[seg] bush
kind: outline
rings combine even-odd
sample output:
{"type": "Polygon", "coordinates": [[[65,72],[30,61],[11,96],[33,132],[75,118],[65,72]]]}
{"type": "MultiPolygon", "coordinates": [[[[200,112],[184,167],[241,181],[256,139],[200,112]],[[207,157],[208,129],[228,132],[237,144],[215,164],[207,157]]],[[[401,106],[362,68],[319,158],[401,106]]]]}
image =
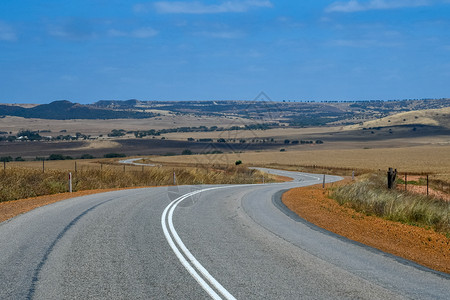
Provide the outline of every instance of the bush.
{"type": "Polygon", "coordinates": [[[236,167],[237,165],[241,165],[242,163],[242,161],[241,160],[237,160],[235,163],[236,167]]]}
{"type": "Polygon", "coordinates": [[[184,155],[192,155],[193,154],[191,150],[187,149],[183,150],[181,154],[184,155]]]}
{"type": "Polygon", "coordinates": [[[95,157],[89,154],[84,154],[80,156],[80,159],[91,159],[95,158],[95,157]]]}
{"type": "Polygon", "coordinates": [[[0,162],[10,162],[14,159],[10,156],[2,156],[4,157],[0,157],[0,162]]]}

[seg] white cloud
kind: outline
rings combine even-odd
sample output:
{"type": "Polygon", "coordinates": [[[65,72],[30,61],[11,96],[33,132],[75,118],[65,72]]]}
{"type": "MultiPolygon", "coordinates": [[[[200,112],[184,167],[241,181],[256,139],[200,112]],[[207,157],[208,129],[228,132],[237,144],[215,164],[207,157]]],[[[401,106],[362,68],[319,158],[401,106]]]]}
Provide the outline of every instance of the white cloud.
{"type": "Polygon", "coordinates": [[[16,33],[12,27],[5,23],[0,21],[0,41],[15,41],[17,40],[17,36],[16,33]]]}
{"type": "Polygon", "coordinates": [[[48,33],[53,36],[64,39],[79,41],[91,39],[96,37],[94,30],[93,24],[89,20],[85,19],[75,18],[70,18],[58,24],[50,24],[48,27],[48,33]]]}
{"type": "Polygon", "coordinates": [[[131,36],[135,37],[136,38],[147,38],[155,36],[158,34],[158,31],[154,30],[153,28],[147,27],[145,28],[143,28],[137,29],[131,32],[131,36]]]}
{"type": "Polygon", "coordinates": [[[108,31],[108,35],[112,37],[125,37],[144,38],[148,38],[156,36],[159,32],[156,30],[152,28],[148,27],[142,27],[144,28],[139,28],[132,31],[126,32],[128,31],[123,31],[112,29],[108,31]]]}
{"type": "Polygon", "coordinates": [[[383,10],[396,9],[408,7],[412,7],[427,6],[432,4],[430,0],[394,0],[396,1],[388,0],[373,0],[367,1],[351,0],[346,2],[338,1],[340,2],[335,2],[328,6],[325,10],[327,12],[337,12],[348,13],[364,11],[373,10],[383,10]]]}
{"type": "Polygon", "coordinates": [[[393,47],[398,47],[402,45],[400,42],[390,41],[385,41],[373,39],[360,39],[350,40],[340,39],[338,40],[334,40],[329,43],[329,45],[334,46],[342,47],[361,48],[367,48],[384,47],[388,48],[393,47]]]}
{"type": "Polygon", "coordinates": [[[189,1],[185,2],[181,1],[160,1],[153,3],[143,3],[135,5],[134,8],[135,12],[147,12],[153,8],[159,13],[164,14],[205,14],[228,13],[239,13],[246,12],[253,8],[262,7],[269,8],[273,6],[269,0],[246,0],[244,1],[225,1],[219,4],[205,4],[198,1],[189,1]]]}

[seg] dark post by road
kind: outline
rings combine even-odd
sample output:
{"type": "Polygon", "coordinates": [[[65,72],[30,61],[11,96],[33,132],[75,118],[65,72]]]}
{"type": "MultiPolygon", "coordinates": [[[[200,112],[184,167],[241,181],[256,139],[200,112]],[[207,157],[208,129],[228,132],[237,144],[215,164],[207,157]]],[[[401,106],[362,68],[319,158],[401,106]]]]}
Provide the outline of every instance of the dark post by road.
{"type": "Polygon", "coordinates": [[[127,166],[123,165],[123,172],[126,172],[126,167],[127,166]]]}
{"type": "Polygon", "coordinates": [[[354,181],[355,173],[355,171],[352,171],[352,181],[354,181]]]}
{"type": "Polygon", "coordinates": [[[174,168],[173,171],[173,185],[176,185],[176,176],[174,168]]]}
{"type": "Polygon", "coordinates": [[[45,159],[43,159],[42,167],[42,171],[44,174],[45,170],[45,159]]]}
{"type": "Polygon", "coordinates": [[[407,191],[407,173],[405,173],[405,191],[407,191]]]}
{"type": "Polygon", "coordinates": [[[393,189],[395,185],[395,182],[397,173],[397,169],[393,170],[393,168],[389,168],[388,173],[387,171],[388,187],[389,189],[393,189]]]}
{"type": "Polygon", "coordinates": [[[323,178],[323,188],[325,188],[325,176],[326,176],[324,173],[323,178]]]}
{"type": "Polygon", "coordinates": [[[76,174],[77,172],[77,163],[75,160],[74,165],[74,170],[76,174]]]}
{"type": "Polygon", "coordinates": [[[429,176],[427,173],[427,196],[429,196],[429,176]]]}

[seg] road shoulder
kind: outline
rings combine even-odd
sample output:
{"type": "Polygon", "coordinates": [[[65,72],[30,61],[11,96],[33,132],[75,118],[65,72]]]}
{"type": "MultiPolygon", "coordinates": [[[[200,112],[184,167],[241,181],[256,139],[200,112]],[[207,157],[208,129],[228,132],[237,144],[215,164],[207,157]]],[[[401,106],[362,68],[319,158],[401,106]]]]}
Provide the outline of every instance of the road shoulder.
{"type": "Polygon", "coordinates": [[[291,189],[282,195],[282,203],[298,216],[319,227],[351,240],[412,261],[437,271],[444,272],[450,274],[450,239],[432,230],[385,220],[380,218],[359,213],[352,209],[341,206],[327,196],[327,190],[322,188],[322,184],[314,186],[291,189]]]}

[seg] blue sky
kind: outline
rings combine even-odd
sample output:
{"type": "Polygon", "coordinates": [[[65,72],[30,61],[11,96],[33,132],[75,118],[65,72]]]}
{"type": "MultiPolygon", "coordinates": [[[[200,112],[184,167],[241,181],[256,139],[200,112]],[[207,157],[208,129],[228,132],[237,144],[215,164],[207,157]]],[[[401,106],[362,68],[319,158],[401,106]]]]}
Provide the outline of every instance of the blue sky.
{"type": "Polygon", "coordinates": [[[260,0],[200,1],[36,0],[1,0],[0,5],[0,103],[43,103],[63,99],[81,103],[91,103],[102,99],[191,100],[252,99],[264,90],[273,100],[324,100],[405,99],[450,97],[450,0],[398,0],[288,1],[260,0]]]}

